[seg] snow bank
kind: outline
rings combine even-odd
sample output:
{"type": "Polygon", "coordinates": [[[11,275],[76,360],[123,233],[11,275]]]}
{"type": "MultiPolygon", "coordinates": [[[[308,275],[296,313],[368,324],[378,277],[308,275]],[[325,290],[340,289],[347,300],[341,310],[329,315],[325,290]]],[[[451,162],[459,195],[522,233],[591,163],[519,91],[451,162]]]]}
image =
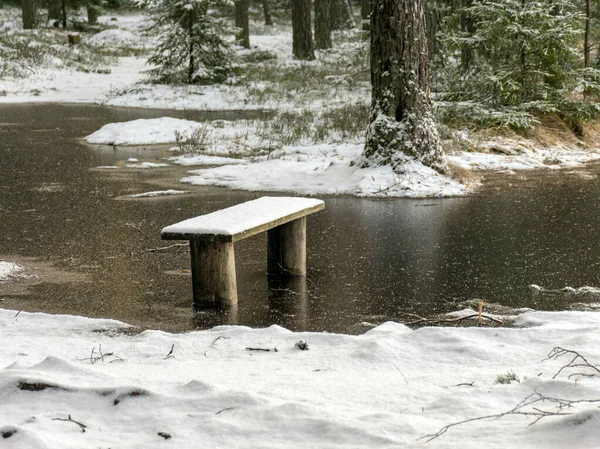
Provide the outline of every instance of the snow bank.
{"type": "Polygon", "coordinates": [[[306,195],[334,194],[339,195],[406,197],[459,196],[468,193],[468,187],[415,161],[406,163],[403,174],[396,173],[389,167],[379,167],[361,168],[352,164],[360,155],[363,149],[363,144],[341,144],[285,147],[282,151],[266,157],[253,159],[252,163],[244,165],[228,165],[214,168],[190,171],[192,175],[181,180],[184,182],[196,185],[213,185],[243,190],[289,192],[306,195]]]}
{"type": "MultiPolygon", "coordinates": [[[[259,330],[229,325],[180,335],[148,330],[136,336],[119,333],[126,325],[113,321],[0,310],[2,341],[0,348],[0,430],[9,437],[3,440],[5,445],[30,449],[98,447],[132,448],[170,446],[181,449],[202,447],[221,448],[346,448],[425,447],[419,438],[436,433],[442,426],[468,419],[508,412],[532,393],[571,400],[600,399],[599,378],[568,375],[585,369],[567,370],[553,380],[555,373],[570,360],[543,360],[555,345],[579,351],[592,363],[600,364],[600,313],[529,313],[522,316],[532,328],[522,329],[484,328],[424,328],[414,331],[395,323],[385,323],[359,337],[321,333],[294,333],[277,326],[259,330]],[[521,383],[497,384],[496,378],[513,371],[521,383]],[[310,350],[302,351],[295,344],[301,339],[307,342],[310,350]]],[[[535,417],[507,416],[455,426],[425,446],[433,448],[569,449],[597,447],[600,412],[596,404],[578,403],[561,411],[566,415],[547,417],[529,427],[535,417]]],[[[559,411],[552,402],[538,402],[533,407],[551,412],[559,411]]]]}
{"type": "Polygon", "coordinates": [[[173,143],[176,141],[175,136],[175,131],[185,133],[202,125],[198,122],[167,117],[164,117],[156,119],[140,119],[127,122],[117,123],[111,123],[104,126],[84,139],[86,142],[94,144],[117,145],[141,145],[173,143]]]}

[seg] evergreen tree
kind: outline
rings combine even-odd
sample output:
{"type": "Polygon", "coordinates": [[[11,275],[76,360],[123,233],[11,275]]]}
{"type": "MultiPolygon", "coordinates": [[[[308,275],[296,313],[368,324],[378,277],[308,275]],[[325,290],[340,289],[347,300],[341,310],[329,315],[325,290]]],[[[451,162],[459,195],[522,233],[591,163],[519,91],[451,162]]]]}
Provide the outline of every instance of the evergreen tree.
{"type": "Polygon", "coordinates": [[[148,71],[155,81],[167,83],[178,82],[207,84],[222,82],[235,70],[235,56],[230,46],[224,39],[226,35],[233,35],[235,30],[223,19],[213,16],[210,11],[230,5],[226,0],[149,0],[144,3],[150,10],[155,21],[149,31],[157,36],[159,42],[147,63],[156,67],[148,71]]]}
{"type": "Polygon", "coordinates": [[[582,85],[586,84],[586,89],[597,90],[596,75],[583,69],[580,47],[585,16],[572,0],[463,0],[464,7],[455,12],[463,19],[461,27],[446,28],[446,86],[442,99],[452,101],[444,114],[446,119],[457,118],[467,115],[475,122],[480,121],[485,125],[506,125],[514,127],[532,127],[537,121],[534,114],[553,112],[565,117],[573,112],[587,115],[597,109],[596,104],[582,102],[576,99],[582,92],[582,85]]]}

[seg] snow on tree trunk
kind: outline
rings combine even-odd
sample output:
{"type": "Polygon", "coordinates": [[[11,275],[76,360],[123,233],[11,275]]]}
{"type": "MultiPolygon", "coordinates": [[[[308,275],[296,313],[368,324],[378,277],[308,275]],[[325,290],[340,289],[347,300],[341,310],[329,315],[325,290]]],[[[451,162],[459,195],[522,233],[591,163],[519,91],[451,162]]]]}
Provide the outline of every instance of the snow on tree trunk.
{"type": "Polygon", "coordinates": [[[292,0],[292,11],[293,53],[294,59],[307,60],[311,60],[315,59],[312,37],[310,15],[310,4],[309,0],[292,0]]]}
{"type": "Polygon", "coordinates": [[[235,24],[239,31],[236,34],[236,43],[241,46],[248,49],[250,48],[249,29],[249,19],[248,14],[249,4],[249,0],[235,0],[235,24]]]}
{"type": "Polygon", "coordinates": [[[22,12],[23,29],[32,29],[37,28],[37,14],[35,0],[21,0],[22,12]]]}
{"type": "Polygon", "coordinates": [[[273,25],[273,23],[270,12],[269,0],[262,0],[262,4],[265,21],[265,26],[269,26],[273,25]]]}
{"type": "Polygon", "coordinates": [[[332,47],[331,30],[330,7],[330,0],[314,0],[315,26],[315,47],[318,49],[327,49],[332,47]]]}
{"type": "Polygon", "coordinates": [[[371,63],[372,101],[371,120],[368,128],[366,146],[359,163],[363,167],[373,165],[390,165],[398,172],[402,172],[402,164],[414,158],[439,171],[446,169],[435,122],[431,108],[429,81],[429,60],[423,0],[374,0],[371,18],[371,63]]]}

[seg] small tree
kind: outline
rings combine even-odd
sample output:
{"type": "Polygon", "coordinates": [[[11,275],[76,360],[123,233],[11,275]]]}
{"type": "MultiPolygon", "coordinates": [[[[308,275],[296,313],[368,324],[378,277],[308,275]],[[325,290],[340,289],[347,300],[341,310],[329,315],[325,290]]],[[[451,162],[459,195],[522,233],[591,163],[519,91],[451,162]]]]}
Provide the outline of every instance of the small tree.
{"type": "Polygon", "coordinates": [[[148,64],[157,66],[147,72],[158,82],[170,83],[178,82],[208,84],[222,82],[235,70],[235,56],[229,44],[224,40],[224,36],[234,34],[234,30],[225,20],[212,16],[209,11],[231,5],[225,0],[151,0],[145,3],[152,13],[155,22],[149,31],[158,36],[158,43],[152,55],[148,60],[148,64]]]}

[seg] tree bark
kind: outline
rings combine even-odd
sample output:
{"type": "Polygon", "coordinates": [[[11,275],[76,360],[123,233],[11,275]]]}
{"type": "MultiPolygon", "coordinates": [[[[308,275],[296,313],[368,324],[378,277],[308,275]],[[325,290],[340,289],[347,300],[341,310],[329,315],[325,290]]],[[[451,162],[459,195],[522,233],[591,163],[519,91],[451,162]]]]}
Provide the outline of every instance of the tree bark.
{"type": "Polygon", "coordinates": [[[332,48],[330,11],[330,0],[314,0],[315,26],[315,45],[316,49],[327,49],[332,48]]]}
{"type": "Polygon", "coordinates": [[[239,30],[236,35],[236,40],[237,44],[243,47],[248,49],[250,48],[249,29],[249,19],[248,14],[249,4],[249,0],[235,0],[235,25],[239,30]]]}
{"type": "Polygon", "coordinates": [[[22,12],[23,29],[32,29],[37,28],[37,14],[35,0],[21,0],[22,12]]]}
{"type": "Polygon", "coordinates": [[[272,26],[273,22],[270,13],[269,0],[262,0],[263,11],[265,20],[265,25],[268,26],[272,26]]]}
{"type": "Polygon", "coordinates": [[[424,11],[424,0],[374,0],[371,18],[371,65],[372,99],[371,121],[367,133],[367,139],[364,152],[359,162],[361,166],[380,165],[391,165],[396,172],[402,172],[402,167],[407,161],[415,159],[440,171],[445,171],[445,165],[435,122],[431,108],[429,78],[430,72],[426,23],[424,11]]]}
{"type": "Polygon", "coordinates": [[[315,59],[311,28],[309,0],[292,0],[292,27],[293,37],[293,55],[295,59],[306,60],[311,60],[315,59]]]}
{"type": "Polygon", "coordinates": [[[331,30],[337,30],[350,29],[354,27],[354,22],[352,16],[352,12],[349,3],[345,0],[330,0],[330,10],[331,30]]]}

